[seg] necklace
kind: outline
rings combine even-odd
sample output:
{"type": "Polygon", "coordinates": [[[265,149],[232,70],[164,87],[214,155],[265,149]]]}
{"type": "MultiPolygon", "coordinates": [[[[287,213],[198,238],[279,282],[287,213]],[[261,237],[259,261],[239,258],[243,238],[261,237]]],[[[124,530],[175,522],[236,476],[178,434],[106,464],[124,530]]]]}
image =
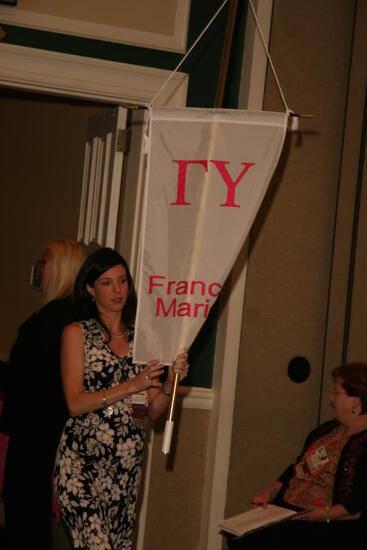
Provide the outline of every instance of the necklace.
{"type": "Polygon", "coordinates": [[[111,338],[116,339],[122,339],[127,337],[128,335],[128,330],[126,329],[124,329],[122,334],[115,334],[111,332],[110,331],[111,338]]]}

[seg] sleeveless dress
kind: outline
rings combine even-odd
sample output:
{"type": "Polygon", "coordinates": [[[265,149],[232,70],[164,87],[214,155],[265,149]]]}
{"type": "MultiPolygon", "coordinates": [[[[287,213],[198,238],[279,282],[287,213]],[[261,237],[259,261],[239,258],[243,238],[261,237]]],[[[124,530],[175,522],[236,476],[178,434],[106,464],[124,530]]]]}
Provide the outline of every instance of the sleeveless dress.
{"type": "MultiPolygon", "coordinates": [[[[93,550],[131,550],[134,530],[136,500],[139,486],[144,440],[144,430],[142,426],[134,425],[128,407],[128,399],[113,403],[111,409],[102,409],[69,418],[64,428],[57,453],[55,467],[55,490],[60,510],[72,539],[74,548],[93,550]]],[[[83,330],[85,351],[84,392],[100,391],[119,384],[133,378],[139,373],[140,367],[132,363],[132,345],[133,333],[129,334],[129,350],[127,356],[120,358],[105,343],[101,326],[95,319],[78,323],[83,330]]]]}

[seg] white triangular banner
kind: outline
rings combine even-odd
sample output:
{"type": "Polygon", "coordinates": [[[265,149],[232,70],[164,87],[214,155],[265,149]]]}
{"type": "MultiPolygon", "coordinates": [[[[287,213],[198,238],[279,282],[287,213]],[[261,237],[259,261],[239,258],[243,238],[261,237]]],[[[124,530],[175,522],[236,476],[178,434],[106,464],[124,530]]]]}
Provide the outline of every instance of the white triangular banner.
{"type": "Polygon", "coordinates": [[[150,113],[150,132],[147,171],[142,228],[143,233],[138,282],[138,307],[135,330],[134,359],[137,363],[144,363],[155,356],[168,365],[181,350],[188,350],[206,319],[244,243],[268,187],[281,153],[287,128],[288,114],[282,113],[208,109],[153,109],[150,113]]]}

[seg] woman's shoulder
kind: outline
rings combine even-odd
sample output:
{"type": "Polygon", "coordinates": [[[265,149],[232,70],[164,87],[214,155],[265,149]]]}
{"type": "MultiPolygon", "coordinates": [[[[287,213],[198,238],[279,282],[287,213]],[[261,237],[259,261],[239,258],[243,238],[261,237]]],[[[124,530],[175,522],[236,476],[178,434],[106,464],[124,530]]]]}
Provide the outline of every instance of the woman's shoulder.
{"type": "Polygon", "coordinates": [[[99,345],[99,342],[103,342],[103,335],[97,322],[93,320],[84,320],[71,323],[65,326],[63,330],[62,337],[65,345],[82,345],[87,347],[99,345]]]}
{"type": "Polygon", "coordinates": [[[89,339],[103,339],[103,332],[101,327],[99,323],[96,319],[91,319],[87,320],[82,320],[76,321],[68,325],[64,330],[68,330],[71,334],[76,333],[82,334],[86,340],[89,339]]]}
{"type": "Polygon", "coordinates": [[[78,339],[83,339],[83,332],[79,323],[73,322],[74,323],[67,324],[63,329],[62,334],[62,338],[64,341],[68,341],[78,339]]]}
{"type": "Polygon", "coordinates": [[[66,298],[56,299],[49,302],[44,305],[39,312],[40,315],[51,315],[53,314],[57,315],[61,313],[70,316],[73,311],[72,301],[70,297],[64,297],[66,298]]]}
{"type": "Polygon", "coordinates": [[[71,298],[64,298],[51,301],[44,305],[38,313],[39,321],[43,327],[47,328],[56,327],[62,328],[66,325],[70,323],[74,320],[74,314],[72,302],[71,298]]]}
{"type": "Polygon", "coordinates": [[[73,320],[71,300],[67,299],[60,300],[55,300],[46,304],[39,310],[30,316],[21,326],[19,330],[19,337],[23,338],[25,336],[34,338],[35,342],[43,341],[47,347],[50,342],[55,342],[55,339],[59,339],[63,328],[73,320]]]}
{"type": "Polygon", "coordinates": [[[329,433],[330,432],[340,424],[337,420],[333,419],[334,420],[329,420],[321,424],[311,431],[308,435],[306,441],[306,446],[308,446],[311,442],[320,437],[329,433]]]}
{"type": "Polygon", "coordinates": [[[352,436],[350,439],[353,443],[353,440],[356,444],[361,446],[367,450],[367,429],[365,429],[352,436]]]}

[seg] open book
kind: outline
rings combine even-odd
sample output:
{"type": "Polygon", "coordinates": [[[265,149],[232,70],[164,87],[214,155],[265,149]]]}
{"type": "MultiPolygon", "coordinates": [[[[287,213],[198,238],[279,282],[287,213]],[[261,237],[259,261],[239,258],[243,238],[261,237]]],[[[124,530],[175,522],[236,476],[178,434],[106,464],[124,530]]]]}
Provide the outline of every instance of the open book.
{"type": "Polygon", "coordinates": [[[251,509],[234,516],[224,519],[218,526],[219,530],[228,532],[236,536],[240,536],[244,534],[290,518],[300,512],[298,512],[271,504],[270,504],[265,508],[260,507],[251,509]]]}

